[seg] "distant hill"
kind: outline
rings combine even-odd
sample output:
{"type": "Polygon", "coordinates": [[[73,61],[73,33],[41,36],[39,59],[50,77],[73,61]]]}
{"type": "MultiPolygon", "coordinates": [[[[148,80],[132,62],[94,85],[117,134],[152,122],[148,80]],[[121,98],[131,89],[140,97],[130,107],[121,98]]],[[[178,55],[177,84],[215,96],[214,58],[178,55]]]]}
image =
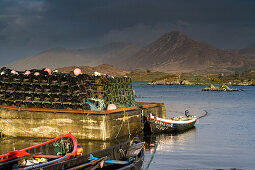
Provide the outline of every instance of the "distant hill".
{"type": "Polygon", "coordinates": [[[248,47],[240,50],[238,51],[242,54],[249,54],[254,55],[255,53],[255,44],[251,45],[248,47]]]}
{"type": "MultiPolygon", "coordinates": [[[[102,74],[105,74],[113,76],[123,76],[129,73],[130,73],[130,71],[121,69],[119,69],[111,65],[105,64],[101,64],[103,65],[99,65],[94,67],[85,66],[81,66],[79,67],[82,71],[82,73],[91,74],[95,73],[93,72],[98,72],[102,74]]],[[[58,68],[57,70],[60,72],[65,72],[67,73],[74,70],[77,67],[73,66],[69,66],[71,67],[66,67],[58,68]]]]}
{"type": "Polygon", "coordinates": [[[89,59],[82,57],[76,53],[72,50],[70,50],[62,48],[53,48],[55,49],[50,49],[42,52],[34,56],[29,57],[19,60],[8,65],[6,66],[17,70],[23,70],[36,68],[40,69],[46,67],[52,68],[53,69],[58,67],[62,67],[68,65],[79,65],[85,63],[89,60],[89,59]]]}
{"type": "Polygon", "coordinates": [[[164,35],[144,48],[132,44],[122,43],[114,43],[99,47],[80,49],[68,49],[60,48],[50,49],[33,56],[22,59],[7,66],[19,70],[23,70],[27,69],[49,67],[53,69],[71,66],[90,66],[90,67],[103,64],[108,64],[122,69],[129,70],[141,69],[142,70],[175,73],[185,72],[190,73],[225,73],[237,70],[246,70],[255,68],[255,48],[251,47],[240,50],[228,50],[218,49],[211,46],[210,45],[193,40],[183,33],[178,31],[173,31],[164,35]]]}
{"type": "Polygon", "coordinates": [[[229,69],[234,69],[246,67],[255,67],[255,55],[244,55],[238,51],[227,50],[217,49],[207,44],[202,43],[195,41],[191,39],[186,35],[178,31],[174,31],[164,35],[154,42],[149,45],[144,49],[140,51],[134,56],[129,60],[131,61],[128,66],[129,68],[148,69],[155,71],[174,72],[201,72],[205,73],[224,72],[229,72],[229,69]]]}
{"type": "Polygon", "coordinates": [[[94,66],[102,64],[108,64],[118,66],[124,65],[123,64],[122,60],[128,58],[133,55],[141,49],[141,47],[132,44],[120,43],[111,43],[113,44],[108,44],[104,46],[91,48],[79,49],[75,49],[55,48],[44,51],[36,55],[21,59],[6,66],[18,70],[22,70],[36,68],[41,68],[48,67],[53,69],[62,67],[73,66],[94,66]]]}

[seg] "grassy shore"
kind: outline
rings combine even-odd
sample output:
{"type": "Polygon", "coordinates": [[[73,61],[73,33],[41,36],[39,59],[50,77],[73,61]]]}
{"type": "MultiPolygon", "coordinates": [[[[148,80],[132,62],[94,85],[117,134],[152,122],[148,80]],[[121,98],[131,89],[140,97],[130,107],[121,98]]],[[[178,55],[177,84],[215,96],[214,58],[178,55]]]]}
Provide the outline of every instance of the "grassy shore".
{"type": "Polygon", "coordinates": [[[169,73],[159,72],[144,71],[138,70],[134,70],[136,71],[132,71],[125,76],[127,76],[132,78],[132,80],[137,81],[152,81],[156,79],[165,77],[166,76],[170,75],[169,73]]]}

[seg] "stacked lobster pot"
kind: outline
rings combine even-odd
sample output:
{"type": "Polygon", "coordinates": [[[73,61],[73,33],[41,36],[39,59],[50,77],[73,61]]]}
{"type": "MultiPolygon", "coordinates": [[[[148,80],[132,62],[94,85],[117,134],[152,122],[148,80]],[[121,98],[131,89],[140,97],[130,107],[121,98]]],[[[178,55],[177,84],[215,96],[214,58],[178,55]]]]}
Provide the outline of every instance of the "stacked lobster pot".
{"type": "Polygon", "coordinates": [[[0,71],[0,105],[14,106],[18,107],[39,108],[69,109],[82,110],[105,110],[109,104],[114,104],[118,107],[129,107],[138,105],[135,101],[132,86],[132,82],[131,78],[125,77],[118,77],[114,78],[106,75],[102,76],[98,76],[85,74],[74,75],[73,73],[60,73],[54,72],[51,74],[44,69],[40,70],[35,69],[21,72],[8,69],[4,67],[0,71]]]}

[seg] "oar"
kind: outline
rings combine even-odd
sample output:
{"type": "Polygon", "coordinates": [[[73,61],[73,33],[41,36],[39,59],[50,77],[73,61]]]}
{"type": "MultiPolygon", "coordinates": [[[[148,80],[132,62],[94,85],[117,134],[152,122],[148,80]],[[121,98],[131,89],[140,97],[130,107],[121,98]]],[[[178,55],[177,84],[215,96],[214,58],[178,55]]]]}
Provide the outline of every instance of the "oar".
{"type": "Polygon", "coordinates": [[[104,157],[92,160],[89,162],[87,162],[83,164],[70,168],[66,169],[67,170],[76,170],[84,168],[87,166],[94,165],[99,162],[103,161],[103,160],[107,159],[107,156],[104,157]]]}
{"type": "MultiPolygon", "coordinates": [[[[103,161],[106,163],[117,164],[128,164],[129,162],[130,161],[126,161],[112,160],[105,160],[107,161],[103,161]]],[[[95,157],[94,157],[91,153],[90,156],[89,160],[93,160],[100,159],[95,157]]]]}
{"type": "Polygon", "coordinates": [[[36,153],[27,155],[13,159],[0,163],[0,166],[14,162],[24,159],[35,156],[36,155],[42,154],[42,152],[38,152],[40,153],[36,153]]]}
{"type": "Polygon", "coordinates": [[[105,163],[114,164],[124,165],[130,163],[128,161],[124,161],[112,160],[104,160],[106,161],[103,160],[98,163],[97,164],[97,165],[90,169],[93,170],[97,169],[100,165],[101,163],[105,163]]]}
{"type": "Polygon", "coordinates": [[[104,159],[102,160],[98,163],[96,163],[98,164],[89,170],[94,170],[98,168],[100,165],[102,169],[104,161],[104,160],[104,159]],[[102,165],[101,166],[101,164],[102,164],[102,165]]]}
{"type": "Polygon", "coordinates": [[[114,164],[128,164],[129,162],[130,161],[126,161],[112,160],[106,160],[105,163],[114,164]]]}

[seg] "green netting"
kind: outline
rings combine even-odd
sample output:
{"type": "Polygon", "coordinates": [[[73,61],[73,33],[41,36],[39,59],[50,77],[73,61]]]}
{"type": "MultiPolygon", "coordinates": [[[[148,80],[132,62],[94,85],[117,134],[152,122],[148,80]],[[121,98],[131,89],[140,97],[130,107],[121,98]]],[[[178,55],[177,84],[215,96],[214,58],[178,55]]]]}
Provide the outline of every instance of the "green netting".
{"type": "Polygon", "coordinates": [[[58,155],[62,156],[67,154],[68,153],[72,152],[73,148],[73,146],[72,142],[70,138],[61,138],[61,139],[57,141],[53,144],[54,148],[54,149],[57,154],[58,155]]]}
{"type": "Polygon", "coordinates": [[[0,104],[30,107],[46,107],[62,109],[70,108],[73,109],[85,109],[87,110],[92,109],[103,110],[110,104],[114,104],[118,106],[118,108],[135,106],[139,106],[135,100],[133,91],[131,78],[124,77],[98,76],[83,74],[76,77],[74,75],[63,73],[56,73],[52,75],[43,75],[39,76],[18,74],[20,75],[0,74],[0,104]],[[95,109],[92,105],[96,107],[95,109]]]}

